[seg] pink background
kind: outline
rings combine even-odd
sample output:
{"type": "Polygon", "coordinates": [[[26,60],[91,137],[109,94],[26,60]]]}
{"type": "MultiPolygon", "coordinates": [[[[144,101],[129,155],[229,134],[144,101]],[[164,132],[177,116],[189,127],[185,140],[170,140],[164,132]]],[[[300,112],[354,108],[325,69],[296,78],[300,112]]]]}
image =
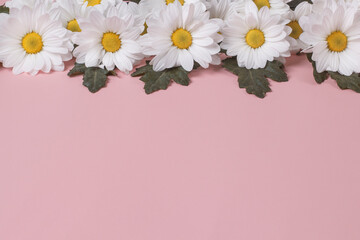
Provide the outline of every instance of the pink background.
{"type": "Polygon", "coordinates": [[[33,77],[26,75],[14,76],[9,69],[0,68],[0,240],[239,240],[360,240],[360,160],[359,156],[360,132],[360,95],[350,91],[340,91],[332,79],[319,86],[313,80],[311,66],[304,57],[292,57],[286,65],[290,80],[287,84],[271,82],[273,91],[262,101],[238,88],[235,76],[216,66],[206,71],[200,69],[191,74],[192,83],[188,88],[173,84],[169,89],[147,96],[143,91],[143,82],[120,73],[118,77],[111,77],[107,87],[96,94],[91,94],[82,84],[81,77],[67,78],[66,72],[43,74],[33,77]]]}
{"type": "Polygon", "coordinates": [[[286,64],[291,82],[285,83],[271,82],[273,90],[263,101],[238,88],[235,76],[215,66],[208,71],[198,70],[191,74],[192,83],[188,88],[173,84],[168,90],[149,95],[143,93],[143,82],[120,73],[118,78],[112,77],[107,87],[96,94],[91,94],[81,83],[81,78],[67,78],[65,73],[40,74],[36,77],[25,75],[13,76],[9,69],[0,69],[0,240],[120,240],[238,240],[355,240],[360,239],[360,170],[359,151],[360,95],[351,91],[340,91],[332,79],[318,86],[312,78],[310,65],[304,57],[294,57],[286,64]]]}

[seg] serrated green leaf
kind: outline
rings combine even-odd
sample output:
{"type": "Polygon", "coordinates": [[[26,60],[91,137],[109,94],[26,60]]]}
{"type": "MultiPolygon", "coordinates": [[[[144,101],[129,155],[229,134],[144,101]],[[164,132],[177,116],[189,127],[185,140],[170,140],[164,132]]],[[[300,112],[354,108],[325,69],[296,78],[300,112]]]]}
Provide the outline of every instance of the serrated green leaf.
{"type": "Polygon", "coordinates": [[[169,69],[169,71],[167,73],[173,81],[183,86],[188,86],[190,84],[190,80],[188,76],[188,72],[186,71],[182,68],[171,68],[173,69],[169,69]]]}
{"type": "Polygon", "coordinates": [[[313,54],[309,53],[307,54],[306,54],[308,59],[312,64],[313,70],[313,74],[315,81],[319,84],[323,83],[327,78],[328,80],[329,74],[327,71],[325,71],[321,73],[317,72],[316,68],[316,64],[315,61],[312,60],[312,55],[313,54]]]}
{"type": "MultiPolygon", "coordinates": [[[[144,75],[149,72],[153,70],[152,66],[150,65],[149,64],[150,61],[146,61],[146,65],[138,68],[136,68],[135,72],[134,72],[130,75],[133,77],[138,77],[144,75]]],[[[142,77],[141,80],[143,80],[142,77]]]]}
{"type": "Polygon", "coordinates": [[[4,13],[9,14],[9,8],[4,5],[1,5],[0,8],[0,13],[4,13]]]}
{"type": "Polygon", "coordinates": [[[303,2],[307,2],[311,4],[312,4],[312,1],[310,0],[293,0],[287,3],[289,5],[290,9],[294,11],[297,6],[301,3],[303,2]]]}
{"type": "Polygon", "coordinates": [[[360,78],[359,74],[355,73],[349,76],[344,76],[337,72],[329,72],[330,77],[335,80],[340,88],[340,89],[344,90],[346,89],[350,89],[358,93],[360,93],[360,78]]]}
{"type": "MultiPolygon", "coordinates": [[[[188,86],[190,82],[188,75],[190,73],[181,67],[176,67],[158,72],[154,72],[152,65],[150,65],[149,61],[146,61],[146,65],[142,67],[136,69],[136,71],[130,76],[137,77],[141,76],[140,80],[144,82],[145,84],[144,88],[146,93],[149,94],[159,90],[166,90],[170,84],[172,80],[177,83],[184,86],[188,86]]],[[[194,65],[194,69],[200,65],[194,65]]]]}
{"type": "Polygon", "coordinates": [[[92,67],[88,68],[83,64],[75,63],[74,68],[69,71],[68,76],[72,77],[72,76],[84,74],[83,79],[83,85],[87,87],[88,88],[90,92],[94,93],[98,91],[106,85],[107,76],[111,75],[115,76],[117,75],[115,71],[108,71],[108,70],[96,67],[92,67]]]}
{"type": "Polygon", "coordinates": [[[236,75],[237,75],[242,71],[240,67],[238,66],[237,59],[234,57],[230,58],[227,58],[223,60],[223,66],[229,71],[235,74],[236,75]]]}
{"type": "Polygon", "coordinates": [[[117,74],[114,70],[112,71],[108,71],[107,75],[110,76],[108,75],[117,76],[117,74]]]}
{"type": "Polygon", "coordinates": [[[271,92],[271,90],[269,86],[269,82],[265,76],[259,71],[257,71],[252,69],[248,69],[244,68],[240,73],[238,76],[239,87],[241,88],[245,88],[247,92],[247,93],[252,94],[260,98],[264,98],[265,97],[267,92],[271,92]]]}
{"type": "Polygon", "coordinates": [[[269,83],[268,78],[278,82],[284,82],[288,81],[287,75],[283,69],[283,64],[277,61],[268,62],[264,69],[247,69],[244,67],[239,67],[237,63],[236,57],[226,58],[228,59],[223,60],[223,64],[224,68],[238,76],[238,82],[240,88],[245,88],[248,94],[253,94],[260,98],[264,98],[267,92],[271,92],[271,88],[269,87],[269,83]]]}
{"type": "Polygon", "coordinates": [[[193,70],[194,70],[200,67],[200,64],[196,62],[194,62],[193,70]]]}
{"type": "Polygon", "coordinates": [[[68,76],[73,76],[81,74],[84,74],[87,68],[85,65],[86,64],[83,64],[75,63],[74,67],[68,72],[68,76]]]}
{"type": "Polygon", "coordinates": [[[281,62],[277,61],[272,61],[274,62],[268,62],[264,70],[265,77],[266,77],[278,82],[287,82],[288,80],[287,74],[283,71],[284,66],[281,62]]]}
{"type": "Polygon", "coordinates": [[[106,85],[108,71],[104,69],[98,68],[92,67],[94,68],[87,68],[83,77],[83,85],[87,87],[88,88],[90,92],[94,93],[98,91],[106,85]]]}
{"type": "Polygon", "coordinates": [[[144,88],[146,93],[149,94],[159,90],[166,90],[168,87],[171,81],[171,79],[169,75],[168,75],[164,72],[160,72],[160,74],[153,74],[149,75],[149,78],[146,82],[145,80],[145,84],[144,88]]]}
{"type": "Polygon", "coordinates": [[[330,77],[336,81],[339,88],[343,90],[348,89],[350,89],[358,93],[360,93],[360,77],[358,73],[353,73],[353,74],[349,76],[345,76],[337,72],[325,71],[321,73],[318,73],[316,69],[316,64],[312,59],[312,54],[307,54],[307,56],[308,60],[312,63],[313,69],[313,74],[316,82],[319,84],[323,82],[330,77]]]}

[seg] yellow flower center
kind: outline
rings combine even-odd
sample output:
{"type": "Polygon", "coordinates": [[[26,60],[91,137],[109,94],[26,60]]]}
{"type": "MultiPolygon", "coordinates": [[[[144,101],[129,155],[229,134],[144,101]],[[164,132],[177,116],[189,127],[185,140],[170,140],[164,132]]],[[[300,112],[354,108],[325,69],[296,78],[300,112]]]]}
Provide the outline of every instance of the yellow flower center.
{"type": "Polygon", "coordinates": [[[107,52],[111,52],[113,53],[117,51],[121,48],[121,41],[119,35],[112,32],[108,32],[103,34],[103,37],[101,42],[103,47],[107,52]]]}
{"type": "Polygon", "coordinates": [[[147,32],[148,26],[146,22],[144,24],[144,31],[140,34],[143,35],[147,34],[147,32]]]}
{"type": "Polygon", "coordinates": [[[84,2],[88,2],[88,6],[93,6],[97,5],[101,3],[101,0],[84,0],[84,2]]]}
{"type": "Polygon", "coordinates": [[[185,49],[189,48],[192,44],[192,36],[190,32],[182,28],[180,28],[173,32],[173,33],[171,37],[173,44],[180,49],[185,49]]]}
{"type": "Polygon", "coordinates": [[[255,49],[261,47],[265,42],[265,38],[264,34],[261,30],[257,29],[251,29],[246,35],[245,40],[246,38],[246,43],[251,47],[255,49]]]}
{"type": "Polygon", "coordinates": [[[73,32],[81,32],[80,26],[79,25],[76,19],[72,19],[74,20],[69,21],[67,27],[67,29],[73,32]]]}
{"type": "Polygon", "coordinates": [[[287,24],[287,26],[291,27],[292,31],[290,35],[289,36],[295,39],[298,39],[303,32],[303,30],[300,26],[298,22],[299,21],[294,20],[287,24]]]}
{"type": "Polygon", "coordinates": [[[42,49],[43,47],[43,43],[42,38],[38,33],[32,32],[25,35],[22,40],[22,46],[26,52],[26,53],[31,54],[35,54],[39,53],[42,49]]]}
{"type": "Polygon", "coordinates": [[[263,7],[266,6],[269,8],[270,8],[270,4],[269,0],[253,0],[254,4],[255,3],[259,10],[263,7]]]}
{"type": "Polygon", "coordinates": [[[328,47],[331,51],[336,52],[341,52],[347,48],[347,36],[343,33],[339,31],[334,31],[336,32],[331,33],[327,38],[328,47]]]}
{"type": "MultiPolygon", "coordinates": [[[[165,1],[167,5],[174,2],[176,0],[165,0],[165,1]]],[[[178,1],[182,4],[180,5],[184,5],[184,1],[186,0],[180,0],[178,1]]]]}

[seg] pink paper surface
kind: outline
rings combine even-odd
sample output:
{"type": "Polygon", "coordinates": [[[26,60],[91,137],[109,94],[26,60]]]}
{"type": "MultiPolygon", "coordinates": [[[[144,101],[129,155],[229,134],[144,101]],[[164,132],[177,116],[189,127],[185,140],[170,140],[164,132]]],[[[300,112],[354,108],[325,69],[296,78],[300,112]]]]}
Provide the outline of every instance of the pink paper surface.
{"type": "Polygon", "coordinates": [[[141,81],[120,73],[118,77],[111,77],[107,87],[96,94],[91,94],[82,84],[81,77],[69,78],[65,75],[71,66],[69,62],[66,72],[43,74],[33,77],[26,74],[14,76],[9,69],[0,68],[0,240],[216,240],[360,240],[360,160],[359,156],[360,134],[360,95],[350,91],[341,91],[331,79],[318,86],[313,79],[311,66],[304,57],[292,57],[286,65],[290,81],[286,83],[270,82],[273,90],[263,101],[238,88],[236,77],[218,66],[207,70],[197,70],[190,75],[192,82],[188,88],[172,84],[168,90],[146,95],[141,81]]]}

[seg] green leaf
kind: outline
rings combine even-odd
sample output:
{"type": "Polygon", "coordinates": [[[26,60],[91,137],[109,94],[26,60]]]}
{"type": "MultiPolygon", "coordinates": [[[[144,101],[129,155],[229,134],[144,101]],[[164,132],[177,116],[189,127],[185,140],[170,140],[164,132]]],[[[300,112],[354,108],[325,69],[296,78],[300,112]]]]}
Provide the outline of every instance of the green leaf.
{"type": "Polygon", "coordinates": [[[0,13],[4,13],[9,14],[9,8],[4,5],[1,5],[0,8],[0,13]]]}
{"type": "Polygon", "coordinates": [[[313,54],[309,53],[307,54],[306,54],[308,59],[312,64],[313,70],[313,74],[315,81],[319,84],[323,83],[327,78],[328,80],[329,74],[327,71],[325,71],[321,73],[317,72],[316,68],[316,64],[315,61],[312,60],[312,55],[313,54]]]}
{"type": "Polygon", "coordinates": [[[278,82],[284,82],[288,81],[287,75],[283,69],[283,64],[277,61],[268,62],[264,69],[247,69],[244,67],[239,67],[237,63],[236,57],[226,58],[228,59],[223,60],[223,64],[224,68],[238,76],[238,82],[240,88],[245,88],[247,93],[252,94],[260,98],[264,98],[267,92],[271,92],[271,88],[269,87],[269,83],[268,78],[278,82]]]}
{"type": "Polygon", "coordinates": [[[346,89],[350,89],[358,93],[360,93],[360,77],[358,73],[355,73],[349,76],[344,76],[337,72],[329,72],[330,77],[335,80],[340,88],[340,89],[344,90],[346,89]]]}
{"type": "MultiPolygon", "coordinates": [[[[149,62],[151,61],[146,61],[146,65],[139,68],[136,68],[135,72],[130,75],[133,77],[137,77],[145,75],[147,73],[152,71],[153,69],[151,65],[149,65],[149,62]]],[[[145,82],[144,79],[146,79],[142,77],[142,78],[139,79],[145,82]]]]}
{"type": "Polygon", "coordinates": [[[268,78],[269,78],[277,82],[287,82],[288,80],[287,74],[284,71],[284,66],[281,62],[277,61],[271,61],[273,62],[268,62],[264,69],[265,77],[268,78]]]}
{"type": "Polygon", "coordinates": [[[237,75],[242,71],[240,67],[238,65],[237,61],[235,57],[230,57],[232,58],[228,58],[224,60],[223,61],[223,67],[227,69],[229,71],[235,74],[236,75],[237,75]]]}
{"type": "Polygon", "coordinates": [[[113,69],[112,71],[108,71],[107,75],[110,76],[108,75],[117,76],[117,74],[113,69]]]}
{"type": "Polygon", "coordinates": [[[90,92],[94,93],[98,91],[102,88],[106,86],[107,76],[111,75],[116,76],[116,72],[96,67],[92,67],[88,68],[83,64],[75,63],[74,68],[69,71],[68,76],[72,77],[73,76],[83,74],[83,85],[87,87],[88,88],[90,92]]]}
{"type": "Polygon", "coordinates": [[[88,88],[90,92],[94,93],[98,91],[106,85],[108,71],[104,69],[92,67],[93,68],[87,68],[83,77],[83,85],[87,87],[88,88]]]}
{"type": "Polygon", "coordinates": [[[240,89],[241,88],[245,88],[247,92],[247,93],[252,94],[260,98],[264,98],[265,97],[267,92],[271,92],[271,90],[269,86],[269,83],[265,76],[257,71],[250,70],[246,69],[245,71],[245,69],[237,76],[239,76],[238,80],[240,89]]]}
{"type": "Polygon", "coordinates": [[[68,76],[71,76],[69,77],[81,74],[84,74],[87,68],[85,65],[86,64],[83,64],[75,63],[74,67],[69,71],[68,76]]]}
{"type": "MultiPolygon", "coordinates": [[[[136,69],[136,71],[130,76],[137,77],[141,76],[140,80],[144,82],[145,84],[144,88],[146,93],[149,94],[159,90],[166,90],[170,84],[172,80],[177,83],[184,86],[188,86],[190,84],[190,80],[188,76],[189,72],[181,67],[176,67],[158,72],[154,71],[152,65],[149,64],[149,61],[146,61],[146,65],[142,67],[136,69]]],[[[198,64],[194,64],[194,69],[198,67],[198,64]]]]}
{"type": "Polygon", "coordinates": [[[307,2],[311,4],[314,3],[310,0],[293,0],[287,3],[289,5],[290,9],[294,11],[297,6],[301,3],[303,2],[307,2]]]}
{"type": "Polygon", "coordinates": [[[360,77],[358,73],[353,73],[352,75],[348,76],[343,75],[337,72],[327,71],[321,72],[323,73],[318,73],[316,69],[316,64],[312,59],[312,53],[308,54],[307,55],[308,60],[312,63],[313,69],[313,74],[316,82],[319,84],[325,81],[329,76],[336,81],[339,88],[343,90],[348,89],[350,89],[358,93],[360,93],[360,77]]]}

